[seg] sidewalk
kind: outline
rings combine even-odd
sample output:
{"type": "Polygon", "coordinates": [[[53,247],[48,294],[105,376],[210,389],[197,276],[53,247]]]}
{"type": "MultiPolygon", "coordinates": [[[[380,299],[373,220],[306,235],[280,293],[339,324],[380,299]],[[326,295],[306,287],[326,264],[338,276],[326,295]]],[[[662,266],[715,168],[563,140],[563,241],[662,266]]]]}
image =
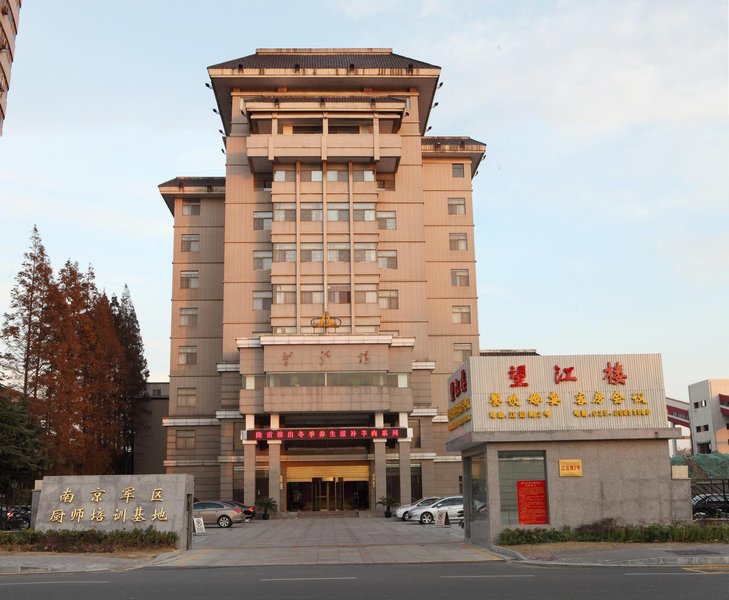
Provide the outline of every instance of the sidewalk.
{"type": "Polygon", "coordinates": [[[127,553],[123,555],[94,554],[0,553],[0,574],[129,570],[146,567],[171,568],[277,565],[474,562],[512,560],[545,565],[656,566],[729,565],[729,544],[641,544],[569,543],[497,548],[491,551],[464,542],[463,530],[456,526],[443,528],[375,517],[368,518],[277,519],[239,524],[229,529],[209,528],[204,536],[194,536],[192,549],[186,552],[170,552],[159,555],[151,553],[127,553]]]}

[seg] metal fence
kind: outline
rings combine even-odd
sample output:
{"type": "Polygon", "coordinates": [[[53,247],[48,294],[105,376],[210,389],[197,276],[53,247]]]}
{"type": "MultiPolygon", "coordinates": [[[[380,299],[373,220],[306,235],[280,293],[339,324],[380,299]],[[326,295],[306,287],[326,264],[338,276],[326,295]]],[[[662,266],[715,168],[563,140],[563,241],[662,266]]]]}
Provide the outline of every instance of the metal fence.
{"type": "Polygon", "coordinates": [[[729,479],[710,479],[701,481],[693,481],[691,486],[692,492],[692,509],[694,518],[729,519],[729,479]]]}

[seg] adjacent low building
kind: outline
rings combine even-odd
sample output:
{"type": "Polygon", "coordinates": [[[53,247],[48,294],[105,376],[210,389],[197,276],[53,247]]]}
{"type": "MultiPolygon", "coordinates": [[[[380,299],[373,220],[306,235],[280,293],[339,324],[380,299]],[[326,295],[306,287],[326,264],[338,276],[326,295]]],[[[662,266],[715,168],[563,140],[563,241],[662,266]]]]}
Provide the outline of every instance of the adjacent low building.
{"type": "Polygon", "coordinates": [[[712,452],[729,453],[729,379],[710,379],[689,385],[689,401],[693,454],[707,454],[712,452]]]}
{"type": "Polygon", "coordinates": [[[490,545],[504,528],[577,526],[610,517],[624,523],[663,522],[691,519],[689,479],[672,479],[667,440],[682,435],[668,426],[660,355],[595,355],[591,356],[485,356],[469,358],[449,379],[449,428],[448,449],[461,451],[464,461],[464,492],[466,496],[466,535],[475,543],[490,545]]]}

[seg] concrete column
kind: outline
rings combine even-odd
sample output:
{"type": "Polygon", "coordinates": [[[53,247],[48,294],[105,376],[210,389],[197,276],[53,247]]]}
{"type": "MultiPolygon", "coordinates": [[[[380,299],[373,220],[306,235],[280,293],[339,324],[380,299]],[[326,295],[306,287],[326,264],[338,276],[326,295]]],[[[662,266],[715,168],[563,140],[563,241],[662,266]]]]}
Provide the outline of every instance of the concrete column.
{"type": "Polygon", "coordinates": [[[387,494],[386,485],[386,440],[382,439],[373,440],[375,461],[375,483],[373,508],[379,511],[384,510],[383,507],[375,505],[378,499],[387,494]]]}
{"type": "MultiPolygon", "coordinates": [[[[253,505],[256,499],[255,492],[255,478],[256,450],[257,446],[254,440],[243,441],[244,453],[244,496],[243,503],[253,505]]],[[[246,431],[255,430],[255,417],[252,413],[245,415],[245,427],[246,431]]]]}
{"type": "Polygon", "coordinates": [[[279,509],[282,509],[286,506],[281,504],[281,491],[280,487],[281,467],[280,455],[281,451],[281,441],[268,441],[269,455],[269,491],[268,495],[277,501],[279,509]]]}
{"type": "Polygon", "coordinates": [[[399,465],[400,483],[400,504],[409,504],[412,500],[411,462],[410,454],[411,446],[411,437],[412,433],[408,426],[408,412],[401,412],[399,415],[399,428],[408,428],[408,438],[398,440],[399,465]]]}
{"type": "Polygon", "coordinates": [[[225,499],[233,499],[233,470],[234,464],[230,462],[220,464],[220,498],[225,499]]]}

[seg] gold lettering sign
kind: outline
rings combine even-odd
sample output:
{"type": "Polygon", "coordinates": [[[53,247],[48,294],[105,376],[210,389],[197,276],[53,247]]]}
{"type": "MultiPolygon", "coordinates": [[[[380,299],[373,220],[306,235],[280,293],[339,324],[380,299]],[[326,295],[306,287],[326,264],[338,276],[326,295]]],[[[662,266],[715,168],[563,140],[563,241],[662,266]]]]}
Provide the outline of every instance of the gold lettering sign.
{"type": "Polygon", "coordinates": [[[582,461],[581,459],[559,459],[559,477],[583,477],[582,461]]]}

